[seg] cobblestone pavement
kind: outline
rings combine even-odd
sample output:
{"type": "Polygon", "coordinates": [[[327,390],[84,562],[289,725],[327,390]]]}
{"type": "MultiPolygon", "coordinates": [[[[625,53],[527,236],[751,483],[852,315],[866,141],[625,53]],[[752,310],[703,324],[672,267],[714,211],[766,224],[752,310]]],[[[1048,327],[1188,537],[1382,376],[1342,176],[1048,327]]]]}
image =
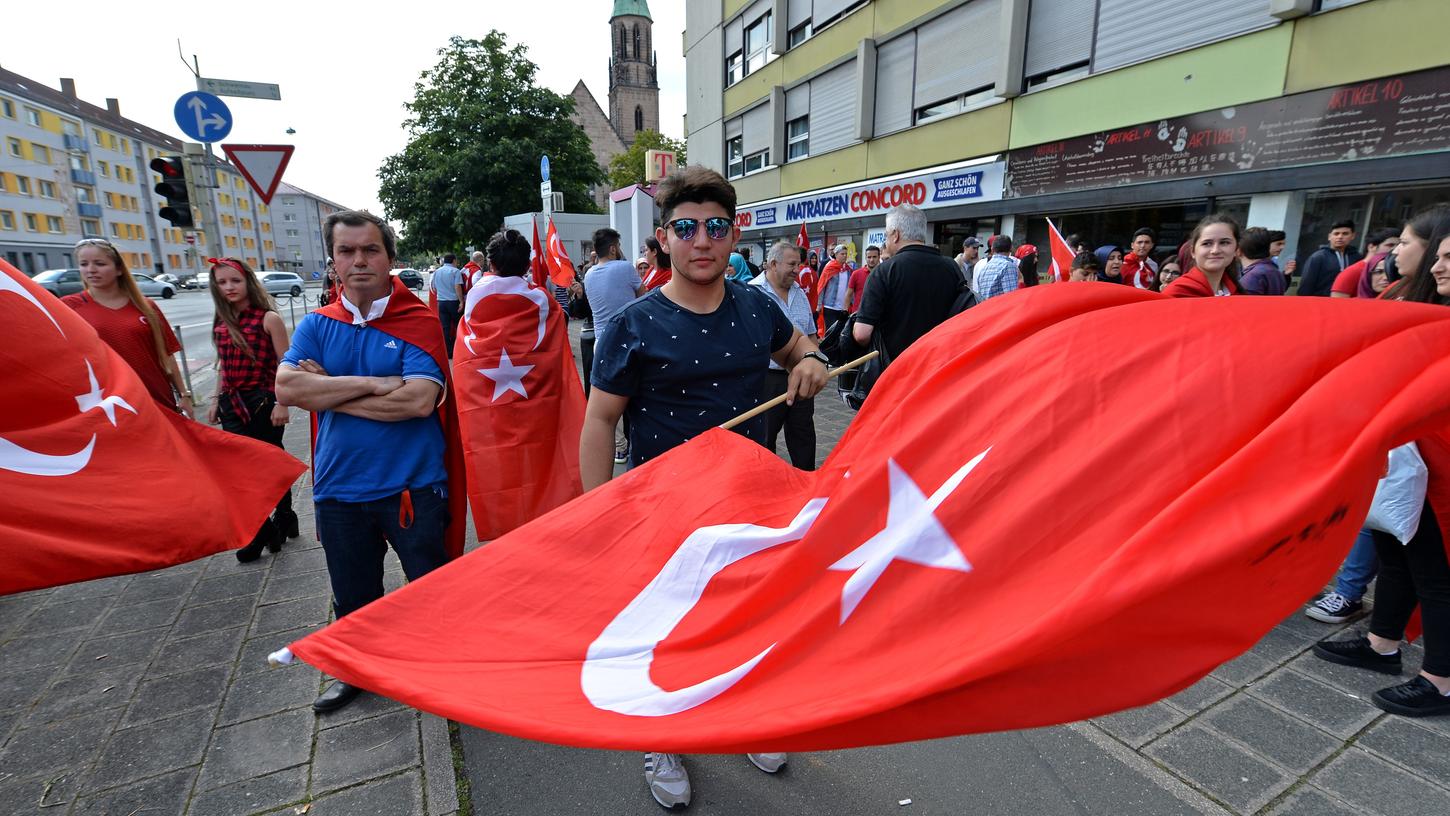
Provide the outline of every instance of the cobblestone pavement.
{"type": "MultiPolygon", "coordinates": [[[[311,816],[367,814],[444,816],[460,810],[447,722],[371,695],[332,715],[315,716],[308,706],[324,680],[306,664],[268,670],[264,655],[323,625],[329,617],[328,583],[304,478],[293,491],[304,535],[252,564],[240,565],[229,552],[178,567],[0,598],[0,813],[93,816],[289,814],[308,804],[311,816]]],[[[1337,630],[1294,614],[1249,651],[1184,692],[1150,706],[1067,727],[1200,812],[1245,814],[1376,813],[1397,816],[1450,813],[1450,718],[1415,720],[1383,714],[1367,697],[1390,679],[1319,661],[1307,652],[1315,640],[1337,630]]],[[[829,390],[816,400],[822,460],[854,416],[829,390]]],[[[306,428],[299,411],[287,433],[289,451],[305,456],[306,428]]],[[[1406,676],[1418,670],[1421,649],[1413,645],[1406,651],[1406,676]]],[[[402,583],[398,564],[389,556],[389,587],[402,583]]]]}

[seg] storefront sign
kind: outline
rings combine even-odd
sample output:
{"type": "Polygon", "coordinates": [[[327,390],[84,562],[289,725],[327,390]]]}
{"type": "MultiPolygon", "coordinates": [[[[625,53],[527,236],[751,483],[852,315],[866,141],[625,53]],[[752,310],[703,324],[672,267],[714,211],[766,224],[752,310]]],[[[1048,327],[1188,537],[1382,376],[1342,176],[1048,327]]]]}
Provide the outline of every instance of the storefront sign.
{"type": "Polygon", "coordinates": [[[1012,151],[1008,156],[1007,196],[1017,197],[1213,175],[1450,150],[1450,68],[1442,68],[1350,86],[1337,87],[1129,127],[1012,151]]]}
{"type": "Polygon", "coordinates": [[[911,204],[925,210],[958,204],[998,200],[1002,197],[1003,161],[956,167],[915,175],[798,196],[743,208],[737,216],[737,223],[742,230],[880,215],[900,204],[911,204]]]}

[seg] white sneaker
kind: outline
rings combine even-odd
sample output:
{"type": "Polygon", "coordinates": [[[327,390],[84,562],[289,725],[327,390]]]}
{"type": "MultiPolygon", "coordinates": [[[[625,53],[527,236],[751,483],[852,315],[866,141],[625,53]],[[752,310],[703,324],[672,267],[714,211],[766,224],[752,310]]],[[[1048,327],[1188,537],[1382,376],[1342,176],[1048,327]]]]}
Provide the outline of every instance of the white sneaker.
{"type": "Polygon", "coordinates": [[[1305,609],[1305,614],[1312,619],[1326,623],[1336,624],[1345,622],[1364,614],[1364,609],[1362,601],[1348,599],[1336,592],[1330,591],[1305,609]]]}
{"type": "Polygon", "coordinates": [[[764,772],[772,774],[777,773],[788,761],[788,753],[747,753],[746,757],[754,766],[764,772]]]}
{"type": "Polygon", "coordinates": [[[687,807],[691,799],[691,788],[688,774],[682,762],[682,758],[679,754],[650,752],[644,755],[644,773],[651,795],[662,806],[666,808],[687,807]]]}

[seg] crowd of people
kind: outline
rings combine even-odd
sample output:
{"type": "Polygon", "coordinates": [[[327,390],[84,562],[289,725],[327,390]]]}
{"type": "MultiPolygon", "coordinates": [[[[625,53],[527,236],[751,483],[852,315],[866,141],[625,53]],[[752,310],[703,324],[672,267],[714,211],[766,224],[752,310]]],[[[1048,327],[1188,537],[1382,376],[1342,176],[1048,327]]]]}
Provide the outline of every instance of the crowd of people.
{"type": "MultiPolygon", "coordinates": [[[[1037,284],[1118,283],[1178,297],[1281,296],[1295,289],[1292,269],[1277,266],[1284,233],[1240,226],[1224,214],[1205,217],[1178,249],[1155,253],[1155,232],[1140,228],[1127,248],[1068,239],[1076,251],[1068,271],[1042,279],[1037,249],[1004,235],[966,239],[954,258],[932,245],[924,212],[908,204],[889,211],[883,244],[866,247],[859,267],[845,245],[831,247],[827,263],[787,240],[770,245],[759,267],[738,244],[735,189],[715,171],[691,165],[672,174],[657,190],[661,224],[631,263],[613,229],[595,232],[592,263],[566,292],[570,314],[585,321],[579,349],[588,401],[578,449],[584,491],[611,480],[616,465],[639,466],[779,395],[783,403],[734,430],[774,451],[783,431],[790,461],[801,470],[816,466],[813,400],[827,383],[828,346],[847,356],[875,348],[879,371],[951,315],[1037,284]]],[[[485,275],[524,275],[520,236],[501,233],[461,269],[450,254],[433,276],[434,313],[389,274],[397,255],[393,232],[385,221],[363,211],[329,215],[323,229],[337,289],[327,306],[305,316],[291,337],[249,265],[233,257],[209,260],[219,377],[205,419],[228,430],[280,446],[291,405],[315,415],[313,499],[338,617],[383,596],[382,559],[391,544],[411,580],[443,565],[459,518],[450,508],[449,448],[458,446],[447,362],[467,289],[485,275]]],[[[1318,643],[1313,651],[1326,660],[1388,674],[1401,673],[1400,644],[1415,607],[1424,615],[1425,657],[1421,675],[1377,692],[1373,701],[1388,711],[1415,716],[1450,712],[1450,571],[1436,499],[1450,470],[1450,446],[1422,442],[1431,482],[1418,531],[1406,545],[1379,530],[1363,530],[1329,592],[1308,606],[1309,617],[1336,624],[1364,614],[1366,586],[1379,575],[1368,634],[1318,643]]],[[[1364,257],[1353,247],[1354,225],[1334,224],[1323,247],[1308,258],[1297,294],[1450,305],[1450,208],[1440,207],[1370,233],[1364,257]]],[[[76,248],[87,291],[64,299],[134,368],[156,401],[190,418],[195,408],[174,360],[177,344],[155,304],[142,296],[116,248],[103,239],[85,239],[76,248]]],[[[682,756],[653,751],[645,756],[644,775],[652,796],[664,806],[688,805],[692,788],[682,756]]],[[[236,558],[251,561],[299,533],[289,495],[236,558]]],[[[335,711],[361,692],[336,680],[313,703],[318,712],[335,711]]],[[[788,763],[786,754],[748,754],[753,765],[772,774],[788,763]]]]}

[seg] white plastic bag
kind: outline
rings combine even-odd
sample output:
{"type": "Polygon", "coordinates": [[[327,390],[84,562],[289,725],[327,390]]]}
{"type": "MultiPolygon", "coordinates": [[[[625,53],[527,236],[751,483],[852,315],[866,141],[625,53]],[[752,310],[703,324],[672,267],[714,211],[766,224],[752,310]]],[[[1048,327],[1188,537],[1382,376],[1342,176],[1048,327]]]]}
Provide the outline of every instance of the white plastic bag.
{"type": "Polygon", "coordinates": [[[1428,470],[1415,444],[1412,442],[1389,451],[1387,474],[1379,481],[1364,527],[1393,535],[1403,544],[1407,544],[1417,532],[1428,485],[1428,470]]]}

